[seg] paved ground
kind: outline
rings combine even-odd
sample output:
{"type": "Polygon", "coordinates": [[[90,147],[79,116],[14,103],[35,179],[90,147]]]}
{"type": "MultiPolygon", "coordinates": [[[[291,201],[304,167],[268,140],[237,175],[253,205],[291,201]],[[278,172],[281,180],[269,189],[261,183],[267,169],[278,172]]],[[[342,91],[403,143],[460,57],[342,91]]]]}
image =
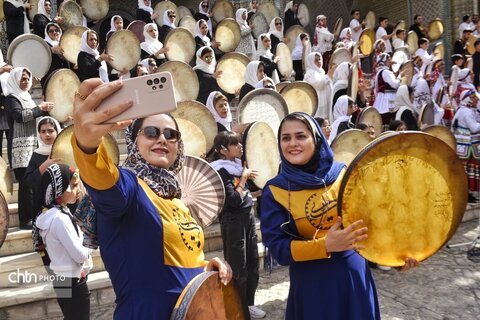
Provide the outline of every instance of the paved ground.
{"type": "MultiPolygon", "coordinates": [[[[417,268],[407,272],[399,272],[392,270],[387,272],[376,269],[374,271],[381,308],[382,319],[392,320],[429,319],[480,319],[480,253],[477,262],[472,261],[467,258],[467,250],[471,246],[464,246],[450,249],[444,248],[417,268]]],[[[264,310],[268,312],[267,320],[278,320],[283,319],[286,299],[288,292],[288,270],[283,267],[274,271],[271,276],[265,273],[261,277],[256,303],[264,310]]],[[[462,224],[450,243],[457,243],[473,239],[480,233],[477,218],[462,224]]]]}

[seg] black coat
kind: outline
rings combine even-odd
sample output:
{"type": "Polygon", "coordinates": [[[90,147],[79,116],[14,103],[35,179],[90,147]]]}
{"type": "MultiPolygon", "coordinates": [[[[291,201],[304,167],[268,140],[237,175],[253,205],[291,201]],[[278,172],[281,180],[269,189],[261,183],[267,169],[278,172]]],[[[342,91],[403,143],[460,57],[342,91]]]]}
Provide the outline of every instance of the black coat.
{"type": "Polygon", "coordinates": [[[77,61],[78,69],[77,73],[79,78],[82,82],[85,80],[92,78],[99,78],[99,69],[101,66],[101,61],[97,60],[94,56],[86,52],[80,51],[78,55],[77,61]]]}
{"type": "Polygon", "coordinates": [[[22,6],[17,8],[12,4],[8,2],[3,2],[3,8],[5,16],[6,22],[7,35],[10,42],[15,38],[20,35],[24,34],[24,9],[22,6]]]}
{"type": "Polygon", "coordinates": [[[235,96],[227,93],[220,88],[216,80],[212,75],[201,70],[196,69],[195,71],[197,75],[200,84],[199,89],[199,93],[196,101],[200,102],[206,105],[206,102],[210,93],[214,91],[220,91],[230,102],[235,96]]]}
{"type": "MultiPolygon", "coordinates": [[[[68,61],[61,55],[55,54],[52,52],[52,58],[50,67],[46,75],[41,79],[41,84],[43,89],[44,88],[45,90],[45,85],[48,78],[51,74],[57,70],[65,68],[68,69],[70,68],[70,65],[68,61]]],[[[51,44],[47,43],[51,48],[51,44]]]]}
{"type": "Polygon", "coordinates": [[[247,94],[255,89],[254,87],[247,83],[246,83],[241,87],[240,91],[239,100],[240,102],[246,94],[247,96],[247,94]]]}
{"type": "Polygon", "coordinates": [[[48,155],[42,155],[34,152],[31,158],[27,168],[25,172],[24,179],[25,183],[33,190],[33,201],[34,199],[33,208],[33,212],[34,216],[39,213],[42,207],[43,199],[41,192],[41,182],[42,176],[39,170],[40,165],[48,159],[48,155]]]}
{"type": "Polygon", "coordinates": [[[158,40],[163,43],[165,43],[165,39],[167,35],[173,28],[169,26],[165,25],[164,25],[159,28],[158,40]]]}
{"type": "Polygon", "coordinates": [[[289,9],[285,12],[284,25],[284,34],[286,34],[286,33],[291,26],[296,25],[301,25],[300,20],[299,20],[297,15],[295,15],[293,11],[290,9],[289,9]]]}
{"type": "Polygon", "coordinates": [[[136,18],[134,19],[143,21],[146,23],[151,23],[153,22],[151,18],[151,14],[148,12],[142,9],[139,9],[139,7],[136,11],[136,18]]]}
{"type": "Polygon", "coordinates": [[[45,31],[46,25],[50,22],[49,18],[42,14],[37,14],[34,16],[33,23],[33,32],[36,36],[37,35],[43,39],[44,37],[45,39],[45,31]]]}

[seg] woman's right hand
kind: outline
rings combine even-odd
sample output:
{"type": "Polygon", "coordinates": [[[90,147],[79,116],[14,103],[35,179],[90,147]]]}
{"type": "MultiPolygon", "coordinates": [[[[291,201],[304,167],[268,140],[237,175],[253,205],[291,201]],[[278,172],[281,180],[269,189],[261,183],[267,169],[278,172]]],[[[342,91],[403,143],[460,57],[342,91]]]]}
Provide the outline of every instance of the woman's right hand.
{"type": "Polygon", "coordinates": [[[258,175],[258,171],[253,169],[250,169],[245,166],[245,167],[242,173],[242,178],[246,180],[251,179],[253,179],[257,177],[258,175]]]}
{"type": "Polygon", "coordinates": [[[127,120],[114,123],[104,123],[108,120],[121,113],[133,105],[133,100],[127,100],[120,104],[111,106],[111,107],[100,112],[94,111],[102,101],[116,92],[123,86],[123,82],[119,80],[106,84],[99,78],[94,78],[83,81],[78,90],[79,95],[75,95],[74,106],[74,118],[75,122],[74,131],[78,146],[86,153],[94,153],[100,144],[104,135],[112,131],[125,129],[133,120],[127,120]]]}
{"type": "Polygon", "coordinates": [[[39,105],[40,110],[44,112],[49,112],[53,109],[54,105],[53,102],[42,101],[39,105]]]}
{"type": "Polygon", "coordinates": [[[216,71],[212,74],[213,79],[214,78],[215,79],[219,79],[221,76],[223,72],[222,70],[218,70],[216,71]]]}
{"type": "Polygon", "coordinates": [[[111,55],[104,52],[104,53],[101,54],[100,57],[101,60],[108,62],[114,61],[114,57],[111,55]]]}
{"type": "Polygon", "coordinates": [[[40,174],[43,175],[43,173],[53,164],[62,162],[61,161],[61,159],[59,158],[54,159],[48,158],[47,160],[42,163],[39,167],[40,174]]]}
{"type": "Polygon", "coordinates": [[[364,249],[364,246],[356,245],[356,243],[366,240],[368,236],[367,233],[368,230],[367,227],[361,227],[363,224],[363,220],[358,220],[353,223],[344,229],[340,229],[342,224],[342,220],[339,215],[335,224],[331,227],[326,236],[325,241],[326,251],[330,253],[333,252],[339,252],[349,250],[353,250],[364,249]]]}

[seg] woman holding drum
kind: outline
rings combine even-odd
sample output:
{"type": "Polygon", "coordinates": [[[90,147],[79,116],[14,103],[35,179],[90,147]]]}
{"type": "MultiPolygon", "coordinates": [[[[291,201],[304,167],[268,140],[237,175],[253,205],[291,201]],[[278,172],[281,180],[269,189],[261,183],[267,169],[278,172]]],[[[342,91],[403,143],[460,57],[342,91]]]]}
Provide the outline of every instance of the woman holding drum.
{"type": "MultiPolygon", "coordinates": [[[[278,144],[282,163],[279,175],[269,181],[263,190],[261,223],[262,239],[280,265],[288,265],[290,270],[290,287],[285,319],[380,319],[380,314],[375,284],[366,260],[355,251],[363,246],[355,244],[367,238],[367,228],[362,227],[364,221],[360,220],[341,230],[342,220],[338,215],[336,203],[340,186],[346,166],[333,160],[333,153],[315,120],[306,114],[297,112],[289,115],[281,121],[278,136],[278,144]]],[[[419,263],[415,260],[408,257],[402,270],[408,270],[419,263]]]]}
{"type": "Polygon", "coordinates": [[[307,71],[304,77],[304,80],[313,86],[317,92],[318,102],[317,112],[316,112],[315,116],[318,117],[328,118],[331,107],[332,84],[330,79],[322,67],[323,65],[323,60],[321,54],[317,52],[312,52],[307,56],[306,67],[307,71]]]}
{"type": "Polygon", "coordinates": [[[250,58],[252,57],[255,51],[255,46],[253,37],[251,32],[254,27],[254,24],[249,25],[247,21],[247,9],[241,8],[236,11],[236,21],[240,27],[241,33],[241,38],[239,43],[235,51],[240,52],[246,55],[250,58]]]}
{"type": "Polygon", "coordinates": [[[176,13],[172,10],[169,9],[164,12],[163,17],[163,25],[160,27],[159,32],[158,38],[160,42],[164,43],[167,35],[169,31],[176,28],[175,22],[176,20],[176,13]]]}
{"type": "Polygon", "coordinates": [[[208,1],[202,1],[199,3],[198,12],[194,13],[194,17],[197,22],[201,20],[204,20],[207,26],[207,32],[209,37],[211,38],[213,33],[213,27],[211,17],[212,19],[213,13],[209,11],[209,6],[208,1]]]}
{"type": "Polygon", "coordinates": [[[39,0],[37,5],[38,7],[38,12],[34,15],[33,22],[33,33],[43,38],[46,36],[46,27],[49,22],[63,23],[63,18],[59,17],[51,18],[51,14],[52,6],[51,0],[39,0]]]}
{"type": "Polygon", "coordinates": [[[107,63],[113,61],[113,57],[105,52],[101,54],[97,51],[98,45],[98,34],[93,30],[86,30],[82,35],[82,40],[77,60],[78,68],[78,75],[81,82],[87,79],[100,77],[105,82],[109,82],[107,63]]]}
{"type": "Polygon", "coordinates": [[[407,130],[419,130],[417,120],[418,116],[414,109],[413,103],[414,99],[414,93],[413,88],[406,85],[401,85],[398,89],[396,95],[394,103],[394,107],[393,112],[394,112],[393,119],[398,120],[402,120],[406,124],[407,130]]]}
{"type": "Polygon", "coordinates": [[[45,87],[46,82],[50,74],[59,69],[65,68],[69,69],[70,65],[68,61],[64,58],[63,54],[63,50],[59,43],[62,35],[62,31],[59,25],[53,22],[49,22],[45,28],[45,35],[44,39],[51,48],[52,56],[50,67],[48,71],[44,77],[42,77],[41,82],[42,87],[45,87]]]}
{"type": "Polygon", "coordinates": [[[118,15],[113,15],[115,16],[112,16],[110,24],[111,28],[110,29],[107,33],[106,36],[106,41],[107,43],[109,39],[113,34],[115,32],[123,29],[123,19],[122,17],[118,15]]]}
{"type": "Polygon", "coordinates": [[[354,128],[354,124],[350,121],[353,113],[358,110],[358,108],[353,100],[347,95],[344,95],[339,98],[334,106],[333,117],[334,121],[332,124],[332,130],[328,141],[331,143],[337,135],[346,130],[354,128]]]}
{"type": "Polygon", "coordinates": [[[220,42],[214,41],[212,41],[210,36],[209,34],[210,28],[206,20],[201,19],[197,21],[195,28],[195,39],[196,47],[197,51],[200,48],[205,46],[212,47],[216,52],[217,57],[222,55],[223,53],[217,49],[220,45],[220,42]]]}
{"type": "Polygon", "coordinates": [[[268,34],[269,33],[270,34],[271,44],[271,51],[275,56],[277,46],[280,42],[284,42],[284,28],[283,21],[280,17],[276,17],[270,22],[268,34]]]}
{"type": "Polygon", "coordinates": [[[17,67],[12,70],[7,81],[8,96],[5,99],[5,106],[7,110],[10,133],[8,139],[8,148],[11,152],[10,165],[19,184],[18,199],[18,208],[20,224],[20,229],[31,229],[32,225],[33,211],[33,196],[32,191],[25,182],[24,177],[26,169],[37,145],[36,121],[35,119],[41,116],[47,116],[49,111],[53,109],[53,103],[49,102],[42,102],[37,106],[30,95],[29,91],[32,85],[32,73],[27,68],[17,67]]]}
{"type": "Polygon", "coordinates": [[[258,83],[263,81],[264,77],[265,79],[264,66],[263,62],[257,61],[251,61],[247,66],[245,72],[245,83],[240,90],[239,101],[241,101],[243,97],[251,91],[252,91],[256,88],[258,83]]]}
{"type": "Polygon", "coordinates": [[[257,45],[257,49],[256,53],[255,58],[260,61],[264,64],[264,71],[266,76],[274,79],[275,83],[280,82],[277,70],[277,62],[279,61],[279,57],[274,55],[271,51],[271,39],[269,33],[264,33],[266,34],[261,34],[258,38],[257,45]]]}
{"type": "Polygon", "coordinates": [[[159,16],[158,13],[154,12],[152,7],[151,6],[151,0],[138,0],[138,8],[136,11],[136,20],[140,20],[145,22],[146,23],[150,23],[154,21],[159,16]]]}
{"type": "Polygon", "coordinates": [[[157,67],[166,61],[165,53],[168,52],[168,48],[163,46],[163,43],[158,40],[158,29],[156,23],[149,23],[144,26],[143,34],[144,34],[145,41],[140,44],[141,48],[141,59],[152,58],[156,60],[157,67]]]}
{"type": "Polygon", "coordinates": [[[97,233],[103,261],[111,279],[117,300],[114,318],[123,319],[169,319],[176,302],[182,291],[193,278],[206,270],[219,269],[220,280],[224,285],[231,280],[231,268],[218,257],[206,262],[203,253],[204,239],[203,232],[180,199],[181,191],[176,174],[182,167],[184,157],[182,140],[176,121],[168,114],[158,114],[139,119],[106,124],[106,121],[132,106],[133,102],[128,100],[101,113],[94,111],[98,104],[122,87],[121,81],[102,86],[103,82],[98,79],[90,79],[82,82],[75,100],[75,126],[72,141],[75,160],[78,165],[89,194],[96,209],[97,233]],[[109,132],[128,127],[126,135],[128,155],[122,167],[116,167],[107,152],[102,137],[109,132]]]}

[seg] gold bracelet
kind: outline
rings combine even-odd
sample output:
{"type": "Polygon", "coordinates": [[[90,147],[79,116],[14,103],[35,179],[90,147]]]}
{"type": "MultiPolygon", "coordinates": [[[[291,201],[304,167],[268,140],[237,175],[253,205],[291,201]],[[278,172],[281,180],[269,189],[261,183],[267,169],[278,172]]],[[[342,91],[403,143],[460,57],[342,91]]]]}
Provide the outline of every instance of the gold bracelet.
{"type": "Polygon", "coordinates": [[[75,96],[79,98],[84,101],[84,99],[85,101],[87,97],[79,92],[80,91],[75,91],[75,96]]]}

